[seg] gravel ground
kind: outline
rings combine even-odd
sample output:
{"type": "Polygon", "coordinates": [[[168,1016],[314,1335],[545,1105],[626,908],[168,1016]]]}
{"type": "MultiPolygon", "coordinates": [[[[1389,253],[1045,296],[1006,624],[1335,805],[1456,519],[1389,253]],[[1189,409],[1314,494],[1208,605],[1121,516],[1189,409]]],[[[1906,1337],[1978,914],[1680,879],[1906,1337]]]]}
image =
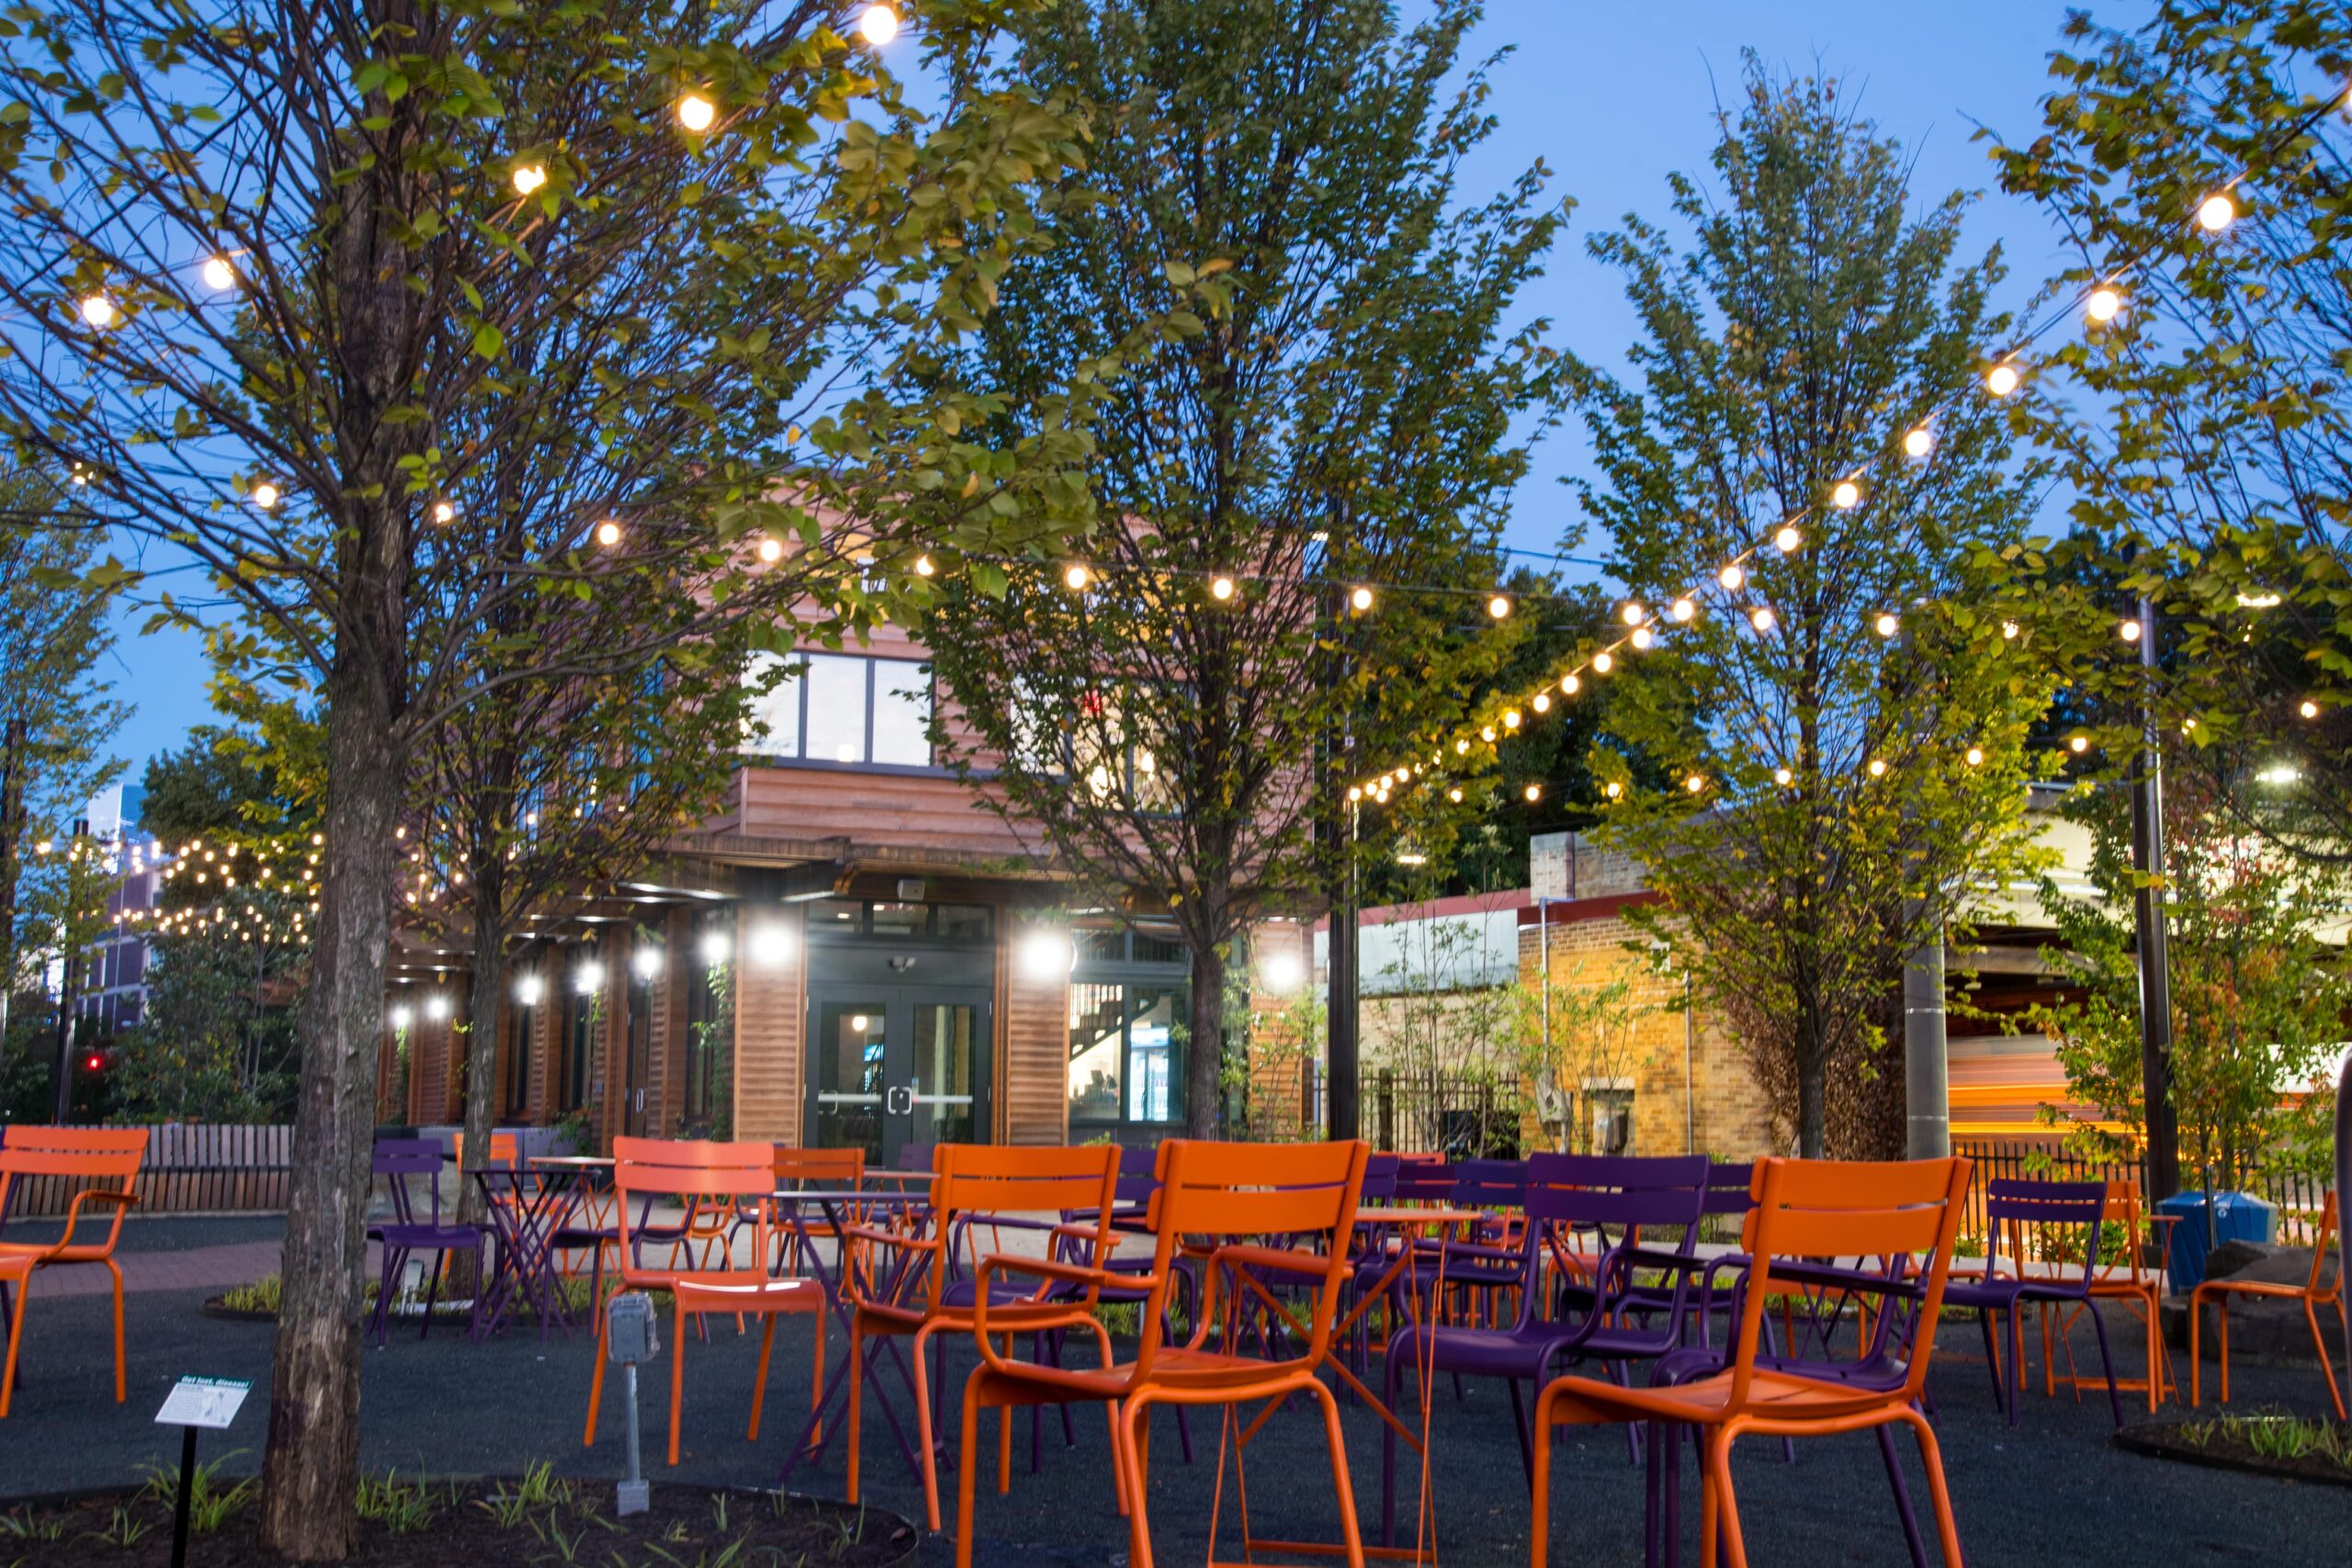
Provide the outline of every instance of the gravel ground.
{"type": "MultiPolygon", "coordinates": [[[[1973,1325],[1948,1327],[1931,1382],[1964,1548],[1976,1564],[2251,1560],[2338,1568],[2352,1558],[2352,1489],[2303,1485],[2132,1456],[2111,1446],[2106,1403],[2028,1393],[2022,1427],[2011,1431],[1996,1413],[1973,1325]]],[[[0,1428],[0,1498],[137,1483],[143,1465],[175,1460],[176,1433],[152,1425],[166,1387],[182,1372],[255,1378],[261,1384],[232,1431],[202,1441],[233,1471],[255,1467],[266,1427],[270,1327],[204,1317],[197,1293],[151,1292],[130,1300],[130,1400],[111,1403],[103,1298],[36,1300],[30,1313],[17,1410],[0,1428]]],[[[446,1327],[421,1343],[412,1330],[368,1354],[363,1438],[369,1466],[437,1474],[509,1473],[540,1459],[582,1477],[618,1474],[620,1419],[609,1389],[603,1437],[593,1450],[580,1443],[593,1344],[514,1332],[478,1347],[446,1327]]],[[[1876,1450],[1867,1435],[1805,1444],[1792,1467],[1769,1441],[1745,1444],[1737,1461],[1742,1516],[1756,1562],[1903,1562],[1905,1553],[1876,1450]]],[[[1050,1416],[1042,1475],[1028,1473],[1025,1424],[1020,1430],[1012,1495],[996,1497],[983,1477],[976,1554],[982,1564],[1125,1564],[1126,1535],[1114,1510],[1102,1415],[1088,1410],[1076,1420],[1077,1450],[1066,1450],[1050,1416]]],[[[685,1458],[675,1479],[772,1484],[807,1401],[808,1325],[790,1318],[781,1329],[765,1430],[756,1445],[742,1437],[756,1340],[720,1319],[686,1351],[685,1458]]],[[[1474,1382],[1460,1404],[1440,1380],[1433,1474],[1444,1561],[1464,1565],[1525,1563],[1528,1506],[1504,1389],[1474,1382]]],[[[1640,1561],[1641,1487],[1622,1439],[1612,1432],[1563,1442],[1554,1480],[1555,1562],[1632,1564],[1640,1561]]],[[[1304,1405],[1275,1418],[1250,1452],[1251,1521],[1262,1535],[1329,1540],[1336,1532],[1318,1424],[1304,1405]]],[[[1166,1416],[1156,1438],[1152,1514],[1158,1554],[1172,1564],[1203,1554],[1215,1464],[1213,1416],[1193,1421],[1202,1463],[1184,1466],[1166,1416]]],[[[922,1496],[870,1404],[865,1448],[868,1499],[919,1518],[922,1496]]],[[[2325,1401],[2314,1369],[2245,1366],[2235,1381],[2241,1408],[2267,1401],[2317,1415],[2325,1401]]],[[[1345,1411],[1350,1461],[1367,1528],[1377,1529],[1381,1443],[1375,1418],[1345,1411]]],[[[649,1454],[659,1474],[668,1376],[666,1348],[643,1393],[649,1454]]],[[[837,1497],[844,1488],[839,1443],[793,1489],[837,1497]]],[[[1224,1558],[1238,1558],[1229,1483],[1224,1558]]],[[[1696,1486],[1686,1484],[1685,1528],[1695,1543],[1696,1486]]],[[[946,1542],[924,1548],[932,1563],[953,1561],[946,1542]]],[[[2124,1340],[2125,1373],[2137,1371],[2136,1338],[2124,1340]]],[[[942,1479],[952,1523],[954,1469],[946,1463],[942,1479]]],[[[1926,1490],[1911,1456],[1913,1488],[1925,1516],[1926,1490]]]]}

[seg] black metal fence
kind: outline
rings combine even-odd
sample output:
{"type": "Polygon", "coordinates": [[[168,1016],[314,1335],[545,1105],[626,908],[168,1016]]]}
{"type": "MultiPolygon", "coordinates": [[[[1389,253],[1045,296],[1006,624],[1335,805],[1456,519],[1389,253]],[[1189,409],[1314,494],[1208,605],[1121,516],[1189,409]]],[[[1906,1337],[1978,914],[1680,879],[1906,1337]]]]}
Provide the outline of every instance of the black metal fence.
{"type": "MultiPolygon", "coordinates": [[[[2143,1160],[2103,1161],[2086,1158],[2049,1144],[2017,1140],[1955,1140],[1953,1150],[1975,1161],[1962,1235],[1981,1240],[1985,1234],[1984,1200],[1988,1181],[2005,1179],[2040,1179],[2058,1180],[2136,1181],[2148,1190],[2143,1160]]],[[[2278,1241],[2288,1245],[2309,1245],[2313,1239],[2328,1184],[2324,1178],[2301,1172],[2273,1169],[2248,1172],[2238,1185],[2271,1204],[2278,1213],[2278,1241]]],[[[2196,1173],[2184,1169],[2183,1179],[2193,1181],[2196,1173]]]]}

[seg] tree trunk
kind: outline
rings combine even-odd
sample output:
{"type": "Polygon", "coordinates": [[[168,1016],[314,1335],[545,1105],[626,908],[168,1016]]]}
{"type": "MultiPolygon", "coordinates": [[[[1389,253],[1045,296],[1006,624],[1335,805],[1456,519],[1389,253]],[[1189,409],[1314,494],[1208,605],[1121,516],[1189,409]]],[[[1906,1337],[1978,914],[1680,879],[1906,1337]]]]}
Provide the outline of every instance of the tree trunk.
{"type": "Polygon", "coordinates": [[[1219,1136],[1222,1104],[1222,1072],[1224,1054],[1224,991],[1227,965],[1225,951],[1221,943],[1203,942],[1193,945],[1190,1014],[1191,1039],[1188,1057],[1185,1114],[1186,1136],[1200,1140],[1219,1136]]]}
{"type": "MultiPolygon", "coordinates": [[[[503,978],[503,875],[494,852],[469,881],[472,890],[473,953],[467,1025],[469,1032],[463,1125],[464,1158],[458,1179],[458,1216],[460,1224],[478,1224],[486,1221],[488,1205],[474,1172],[492,1164],[491,1140],[497,1110],[499,1016],[503,978]]],[[[459,1254],[452,1258],[452,1292],[462,1298],[472,1285],[479,1254],[459,1254]]]]}
{"type": "Polygon", "coordinates": [[[7,1056],[6,1030],[17,976],[16,921],[20,874],[18,853],[25,825],[22,820],[27,730],[23,718],[11,715],[0,735],[0,1067],[6,1067],[7,1056]]]}
{"type": "Polygon", "coordinates": [[[1817,1021],[1807,1020],[1805,1037],[1801,1040],[1797,1066],[1798,1112],[1796,1129],[1799,1156],[1810,1159],[1825,1158],[1826,1138],[1826,1051],[1817,1021]]]}
{"type": "Polygon", "coordinates": [[[395,823],[403,796],[405,762],[385,671],[398,663],[371,659],[366,637],[346,633],[338,648],[327,703],[327,842],[311,982],[305,998],[290,1188],[281,1268],[283,1292],[276,1336],[260,1530],[266,1545],[299,1562],[336,1561],[356,1545],[361,1316],[372,1136],[391,889],[397,874],[395,823]]]}

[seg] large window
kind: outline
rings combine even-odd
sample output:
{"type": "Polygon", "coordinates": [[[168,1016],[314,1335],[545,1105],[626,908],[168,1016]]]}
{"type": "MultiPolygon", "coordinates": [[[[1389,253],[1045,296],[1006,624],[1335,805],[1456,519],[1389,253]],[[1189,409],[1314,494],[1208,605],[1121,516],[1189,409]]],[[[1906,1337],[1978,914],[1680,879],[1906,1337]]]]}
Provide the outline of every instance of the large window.
{"type": "Polygon", "coordinates": [[[539,1004],[517,1000],[511,1013],[513,1033],[503,1061],[503,1088],[502,1114],[516,1118],[527,1113],[539,1004]]]}
{"type": "Polygon", "coordinates": [[[1170,932],[1083,928],[1073,933],[1077,955],[1069,995],[1067,1081],[1069,1117],[1073,1127],[1161,1126],[1183,1121],[1185,1051],[1190,988],[1184,950],[1170,932]]]}
{"type": "Polygon", "coordinates": [[[732,908],[708,912],[697,919],[693,975],[686,988],[686,1023],[683,1122],[690,1135],[725,1137],[731,1127],[732,1021],[727,954],[733,951],[735,916],[732,908]]]}
{"type": "Polygon", "coordinates": [[[760,654],[751,679],[763,681],[779,661],[791,671],[755,701],[745,750],[767,757],[836,764],[929,767],[933,761],[929,732],[933,706],[930,666],[918,660],[829,654],[795,654],[786,659],[760,654]]]}
{"type": "MultiPolygon", "coordinates": [[[[577,967],[564,987],[562,1010],[564,1055],[560,1109],[569,1112],[591,1104],[596,1027],[600,1010],[598,993],[579,989],[577,967]]],[[[594,964],[593,952],[576,957],[575,964],[594,964]]]]}

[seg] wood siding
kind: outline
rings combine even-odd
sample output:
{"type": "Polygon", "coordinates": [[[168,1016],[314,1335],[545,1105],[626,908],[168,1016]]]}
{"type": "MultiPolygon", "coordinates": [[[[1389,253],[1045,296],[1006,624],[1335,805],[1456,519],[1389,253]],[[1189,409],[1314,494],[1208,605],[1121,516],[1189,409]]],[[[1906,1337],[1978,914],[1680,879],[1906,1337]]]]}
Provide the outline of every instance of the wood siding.
{"type": "Polygon", "coordinates": [[[1066,972],[1042,976],[1025,973],[1020,958],[1022,941],[1037,927],[1008,910],[1000,910],[997,987],[1001,1041],[994,1075],[998,1138],[1013,1145],[1057,1145],[1068,1141],[1067,1094],[1069,979],[1066,972]]]}
{"type": "Polygon", "coordinates": [[[733,1089],[733,1136],[797,1146],[802,1141],[802,1075],[807,964],[804,913],[800,906],[763,907],[746,905],[738,908],[733,1089]],[[753,935],[772,922],[782,927],[786,948],[780,957],[763,962],[753,935]]]}

